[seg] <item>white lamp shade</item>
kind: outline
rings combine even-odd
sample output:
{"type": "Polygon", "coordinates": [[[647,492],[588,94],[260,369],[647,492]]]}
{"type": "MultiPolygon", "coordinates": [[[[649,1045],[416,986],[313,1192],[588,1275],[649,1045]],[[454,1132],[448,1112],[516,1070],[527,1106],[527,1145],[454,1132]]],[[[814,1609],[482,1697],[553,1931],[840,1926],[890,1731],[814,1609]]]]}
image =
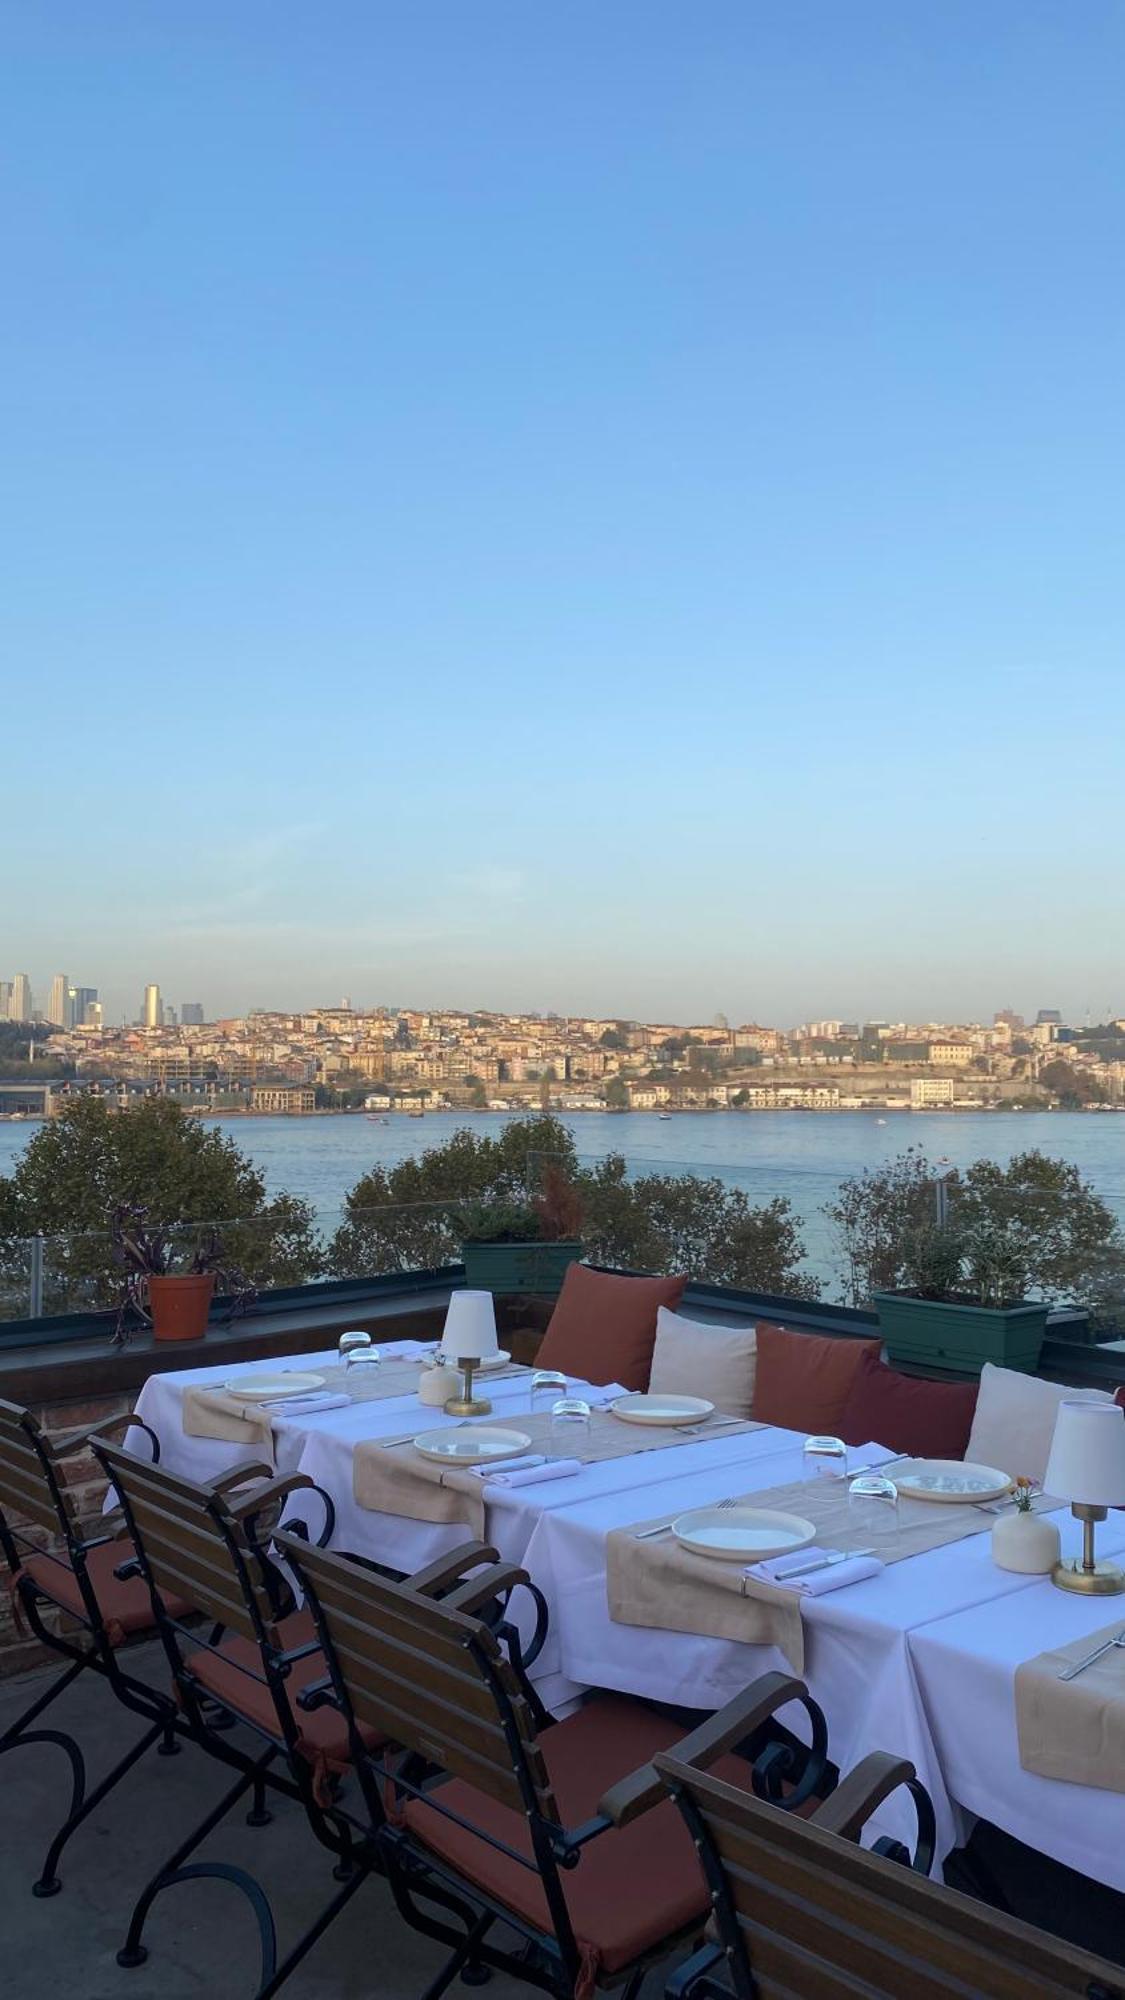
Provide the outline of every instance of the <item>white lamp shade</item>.
{"type": "Polygon", "coordinates": [[[1060,1403],[1043,1485],[1048,1494],[1083,1506],[1125,1506],[1125,1409],[1113,1404],[1100,1404],[1066,1399],[1060,1403]]]}
{"type": "Polygon", "coordinates": [[[489,1291],[466,1289],[451,1293],[441,1344],[442,1353],[450,1361],[480,1360],[497,1353],[497,1336],[493,1296],[489,1291]]]}

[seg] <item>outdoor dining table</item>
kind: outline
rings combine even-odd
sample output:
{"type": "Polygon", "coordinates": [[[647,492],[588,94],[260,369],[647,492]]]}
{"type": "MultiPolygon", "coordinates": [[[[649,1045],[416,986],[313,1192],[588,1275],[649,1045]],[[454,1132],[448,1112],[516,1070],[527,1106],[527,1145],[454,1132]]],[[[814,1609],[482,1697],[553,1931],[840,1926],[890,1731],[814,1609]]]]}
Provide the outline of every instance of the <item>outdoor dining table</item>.
{"type": "MultiPolygon", "coordinates": [[[[1121,1795],[1034,1777],[1019,1767],[1011,1681],[1020,1662],[1050,1645],[1106,1625],[1106,1601],[1059,1593],[1047,1580],[1000,1570],[991,1559],[989,1514],[981,1513],[980,1533],[910,1557],[838,1591],[804,1599],[805,1681],[828,1717],[830,1754],[845,1769],[875,1748],[909,1756],[935,1801],[939,1859],[966,1836],[973,1816],[983,1815],[1045,1853],[1118,1888],[1125,1888],[1125,1855],[1109,1829],[1121,1815],[1121,1795]]],[[[591,1685],[694,1708],[717,1708],[762,1672],[790,1665],[776,1647],[614,1622],[609,1613],[605,1540],[609,1532],[737,1495],[765,1491],[801,1479],[803,1434],[767,1426],[751,1431],[713,1430],[662,1449],[583,1466],[575,1476],[504,1488],[486,1481],[486,1532],[503,1557],[523,1565],[548,1599],[552,1626],[534,1673],[543,1701],[558,1713],[591,1685]]],[[[279,1473],[300,1470],[331,1495],[337,1512],[332,1545],[410,1571],[467,1539],[465,1527],[361,1508],[353,1498],[352,1457],[356,1443],[441,1428],[456,1422],[411,1395],[274,1418],[274,1454],[279,1473]]],[[[186,1386],[219,1386],[229,1371],[209,1367],[150,1377],[138,1398],[137,1413],[157,1431],[167,1469],[200,1480],[217,1477],[248,1457],[245,1445],[183,1434],[182,1399],[186,1386]]],[[[481,1384],[494,1409],[482,1422],[517,1427],[529,1404],[529,1374],[504,1373],[481,1384]]],[[[909,1835],[908,1809],[892,1801],[881,1813],[877,1831],[909,1835]]],[[[1125,1515],[1112,1515],[1100,1544],[1109,1555],[1125,1546],[1125,1515]]],[[[318,1502],[294,1495],[287,1510],[319,1532],[318,1502]]],[[[336,1351],[290,1359],[287,1366],[312,1371],[337,1365],[336,1351]]],[[[1079,1525],[1060,1510],[1064,1553],[1079,1549],[1079,1525]]],[[[417,1342],[384,1347],[384,1359],[425,1354],[417,1342]]],[[[574,1383],[574,1393],[604,1402],[613,1387],[574,1383]]],[[[874,1440],[851,1454],[855,1465],[881,1455],[874,1440]]],[[[279,1362],[251,1364],[275,1375],[279,1362]]]]}

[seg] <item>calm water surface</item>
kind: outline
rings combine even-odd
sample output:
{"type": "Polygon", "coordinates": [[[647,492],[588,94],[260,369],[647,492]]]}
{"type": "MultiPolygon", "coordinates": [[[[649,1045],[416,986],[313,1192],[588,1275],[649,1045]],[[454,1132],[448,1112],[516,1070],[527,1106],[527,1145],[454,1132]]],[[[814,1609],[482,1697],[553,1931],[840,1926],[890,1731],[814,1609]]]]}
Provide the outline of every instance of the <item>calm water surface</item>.
{"type": "MultiPolygon", "coordinates": [[[[809,1264],[827,1279],[836,1264],[832,1233],[821,1212],[843,1178],[895,1157],[909,1145],[921,1148],[933,1164],[965,1165],[984,1156],[1002,1163],[1032,1147],[1072,1161],[1125,1222],[1125,1115],[1068,1113],[992,1114],[899,1114],[762,1112],[747,1114],[683,1113],[664,1120],[651,1113],[573,1115],[567,1119],[581,1159],[591,1162],[622,1151],[637,1170],[691,1170],[713,1173],[759,1200],[785,1194],[801,1219],[809,1264]]],[[[509,1119],[503,1113],[447,1113],[417,1119],[399,1114],[382,1123],[361,1116],[333,1115],[302,1118],[238,1117],[213,1120],[259,1167],[271,1192],[290,1191],[311,1201],[325,1227],[333,1225],[349,1189],[374,1164],[390,1165],[444,1142],[460,1126],[495,1134],[509,1119]]],[[[0,1173],[8,1172],[39,1123],[0,1124],[0,1173]]]]}

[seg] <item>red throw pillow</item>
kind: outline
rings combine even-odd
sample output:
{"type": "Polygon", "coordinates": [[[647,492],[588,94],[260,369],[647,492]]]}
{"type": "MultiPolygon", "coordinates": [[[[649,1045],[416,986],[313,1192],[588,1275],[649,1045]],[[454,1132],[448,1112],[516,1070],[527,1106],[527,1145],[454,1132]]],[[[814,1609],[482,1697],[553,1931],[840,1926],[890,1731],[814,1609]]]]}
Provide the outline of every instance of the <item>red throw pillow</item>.
{"type": "Polygon", "coordinates": [[[895,1451],[922,1457],[963,1459],[967,1450],[979,1389],[978,1382],[948,1383],[907,1376],[886,1365],[875,1354],[865,1353],[854,1377],[838,1433],[850,1446],[875,1442],[895,1451]]]}
{"type": "Polygon", "coordinates": [[[1116,1391],[1114,1400],[1123,1408],[1125,1408],[1125,1385],[1121,1385],[1116,1391]]]}
{"type": "Polygon", "coordinates": [[[882,1344],[879,1338],[863,1340],[793,1332],[765,1322],[757,1322],[757,1364],[753,1408],[753,1419],[808,1434],[841,1435],[841,1420],[857,1371],[866,1353],[878,1358],[882,1344]]]}
{"type": "Polygon", "coordinates": [[[596,1270],[576,1262],[568,1267],[557,1302],[535,1360],[539,1368],[553,1367],[596,1384],[618,1382],[633,1390],[647,1390],[655,1341],[658,1308],[676,1309],[688,1280],[682,1277],[650,1278],[622,1276],[596,1270]]]}

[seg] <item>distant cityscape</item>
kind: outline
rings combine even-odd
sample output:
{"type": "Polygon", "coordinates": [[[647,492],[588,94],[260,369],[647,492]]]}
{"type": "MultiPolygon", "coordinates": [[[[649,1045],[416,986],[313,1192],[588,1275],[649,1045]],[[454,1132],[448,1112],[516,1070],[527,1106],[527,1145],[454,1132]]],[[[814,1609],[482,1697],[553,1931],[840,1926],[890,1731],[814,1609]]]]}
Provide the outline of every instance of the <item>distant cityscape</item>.
{"type": "Polygon", "coordinates": [[[1005,1007],[988,1024],[818,1020],[787,1029],[749,1021],[732,1027],[721,1013],[705,1024],[444,1009],[336,1006],[294,1011],[253,1010],[245,1016],[209,1020],[199,999],[168,1006],[157,983],[146,985],[133,1023],[107,1024],[97,989],[55,974],[40,1010],[25,972],[0,982],[2,1113],[17,1116],[54,1108],[74,1090],[165,1093],[201,1110],[291,1113],[350,1109],[376,1114],[462,1108],[516,1110],[540,1106],[566,1111],[951,1110],[1067,1108],[1118,1109],[1125,1105],[1125,1016],[1095,1026],[1071,1027],[1056,1009],[1041,1008],[1032,1021],[1005,1007]]]}

